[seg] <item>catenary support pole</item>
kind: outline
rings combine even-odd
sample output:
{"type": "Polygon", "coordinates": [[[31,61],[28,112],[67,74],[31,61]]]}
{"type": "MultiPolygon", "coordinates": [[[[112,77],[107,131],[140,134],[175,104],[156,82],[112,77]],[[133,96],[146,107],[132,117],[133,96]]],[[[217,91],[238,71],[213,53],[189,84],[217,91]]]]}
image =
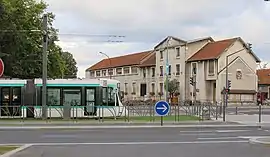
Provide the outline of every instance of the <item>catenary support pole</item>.
{"type": "Polygon", "coordinates": [[[48,15],[46,14],[44,14],[43,19],[43,49],[42,64],[43,62],[42,69],[42,101],[42,117],[43,119],[47,119],[47,56],[48,38],[48,15]]]}

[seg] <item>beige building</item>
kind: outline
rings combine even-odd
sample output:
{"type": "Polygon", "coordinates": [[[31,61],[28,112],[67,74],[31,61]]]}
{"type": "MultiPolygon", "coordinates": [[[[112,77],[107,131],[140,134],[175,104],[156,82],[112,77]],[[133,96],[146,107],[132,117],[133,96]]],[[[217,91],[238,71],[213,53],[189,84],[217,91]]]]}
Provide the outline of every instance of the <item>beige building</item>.
{"type": "Polygon", "coordinates": [[[110,78],[118,80],[121,82],[120,87],[122,92],[126,98],[138,98],[148,94],[149,93],[155,91],[155,86],[151,84],[155,82],[155,55],[153,51],[147,51],[111,58],[105,59],[92,66],[86,70],[86,78],[110,78]]]}
{"type": "Polygon", "coordinates": [[[155,46],[153,50],[103,60],[92,66],[86,70],[86,78],[95,78],[108,77],[111,73],[112,78],[122,81],[121,88],[127,97],[143,97],[144,95],[155,94],[156,96],[163,92],[164,95],[164,86],[166,66],[166,59],[168,54],[168,61],[169,65],[168,70],[168,75],[169,79],[177,79],[179,88],[180,98],[182,100],[194,100],[196,95],[196,100],[207,101],[222,101],[222,96],[221,92],[225,84],[225,67],[226,56],[228,56],[228,77],[231,82],[231,88],[229,100],[234,101],[251,101],[256,100],[257,82],[256,67],[259,60],[247,46],[241,38],[235,38],[218,41],[214,41],[211,37],[209,37],[188,41],[169,36],[155,46]],[[196,90],[190,83],[190,77],[196,75],[196,90]],[[240,51],[232,56],[236,51],[240,51]]]}

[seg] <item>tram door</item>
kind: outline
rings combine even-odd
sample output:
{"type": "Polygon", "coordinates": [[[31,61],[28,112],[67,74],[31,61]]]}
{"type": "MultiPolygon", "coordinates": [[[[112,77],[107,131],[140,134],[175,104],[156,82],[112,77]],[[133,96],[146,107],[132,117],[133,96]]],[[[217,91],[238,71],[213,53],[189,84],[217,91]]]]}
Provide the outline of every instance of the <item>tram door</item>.
{"type": "Polygon", "coordinates": [[[15,88],[9,87],[2,87],[1,90],[1,104],[0,108],[1,112],[0,111],[1,116],[7,116],[11,117],[20,116],[21,112],[21,87],[13,87],[15,88]]]}

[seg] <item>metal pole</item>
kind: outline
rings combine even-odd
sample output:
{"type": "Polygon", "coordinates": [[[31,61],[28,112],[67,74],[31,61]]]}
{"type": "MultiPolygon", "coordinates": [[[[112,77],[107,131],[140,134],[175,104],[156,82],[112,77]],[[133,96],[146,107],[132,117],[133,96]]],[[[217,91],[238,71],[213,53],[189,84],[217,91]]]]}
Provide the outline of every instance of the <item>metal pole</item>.
{"type": "MultiPolygon", "coordinates": [[[[106,53],[100,52],[99,53],[104,55],[108,58],[110,66],[109,69],[109,70],[113,69],[111,67],[112,63],[111,65],[111,59],[106,53]]],[[[109,76],[111,80],[111,73],[109,73],[109,76]]]]}
{"type": "Polygon", "coordinates": [[[42,118],[45,119],[47,118],[47,88],[46,90],[47,84],[47,56],[48,38],[48,18],[47,14],[44,14],[43,19],[43,60],[43,64],[42,71],[43,69],[42,80],[42,118]]]}
{"type": "Polygon", "coordinates": [[[223,111],[222,109],[223,113],[223,121],[224,123],[226,119],[225,118],[225,112],[226,114],[225,109],[226,108],[225,105],[226,97],[225,99],[226,95],[225,91],[226,93],[225,89],[226,90],[224,87],[223,92],[223,100],[224,98],[223,105],[223,111]]]}
{"type": "Polygon", "coordinates": [[[193,92],[194,96],[194,106],[196,103],[196,92],[197,94],[196,87],[196,73],[193,78],[194,86],[193,85],[194,89],[194,94],[193,92]]]}
{"type": "MultiPolygon", "coordinates": [[[[170,37],[167,38],[166,53],[166,67],[165,80],[165,84],[166,84],[165,88],[166,86],[165,91],[165,101],[169,103],[168,94],[169,94],[168,91],[168,80],[169,82],[168,78],[169,68],[169,63],[168,50],[170,37]]],[[[161,116],[161,125],[163,125],[163,116],[161,116]]]]}

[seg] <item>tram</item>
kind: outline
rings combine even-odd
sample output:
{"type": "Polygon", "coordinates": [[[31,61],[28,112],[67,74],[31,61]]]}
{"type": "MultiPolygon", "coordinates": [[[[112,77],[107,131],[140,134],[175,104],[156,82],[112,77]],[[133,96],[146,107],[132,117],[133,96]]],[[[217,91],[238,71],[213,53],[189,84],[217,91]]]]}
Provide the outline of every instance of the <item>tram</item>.
{"type": "Polygon", "coordinates": [[[47,104],[45,108],[42,105],[42,79],[24,80],[7,80],[0,80],[1,110],[0,117],[13,117],[36,118],[42,118],[42,109],[47,109],[47,117],[79,118],[88,117],[115,117],[124,116],[126,108],[123,105],[120,99],[120,81],[109,79],[55,79],[47,80],[47,104]]]}

